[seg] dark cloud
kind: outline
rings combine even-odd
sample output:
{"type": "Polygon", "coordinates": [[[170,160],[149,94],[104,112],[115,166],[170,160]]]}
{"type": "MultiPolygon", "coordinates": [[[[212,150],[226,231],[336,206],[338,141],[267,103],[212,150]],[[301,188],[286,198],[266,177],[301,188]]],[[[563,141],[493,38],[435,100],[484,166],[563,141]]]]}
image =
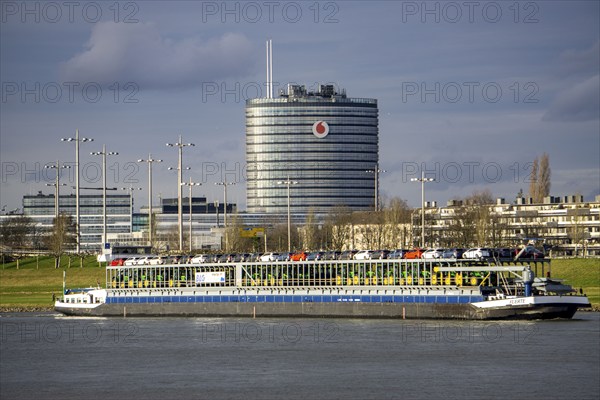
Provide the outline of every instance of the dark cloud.
{"type": "Polygon", "coordinates": [[[596,120],[600,119],[600,76],[596,75],[592,77],[559,92],[549,109],[542,118],[543,121],[583,121],[596,120]]]}
{"type": "Polygon", "coordinates": [[[204,82],[211,82],[217,80],[245,76],[252,73],[256,58],[250,41],[243,35],[232,33],[226,33],[219,37],[206,40],[197,37],[184,39],[177,41],[163,37],[155,25],[150,23],[126,24],[118,24],[110,22],[104,22],[94,25],[86,50],[76,55],[61,65],[61,73],[64,81],[85,82],[95,82],[105,85],[109,85],[115,82],[136,82],[141,89],[164,89],[197,86],[204,82]]]}
{"type": "Polygon", "coordinates": [[[542,121],[587,121],[600,119],[600,82],[598,73],[600,69],[600,41],[596,41],[591,47],[582,50],[574,49],[563,51],[560,55],[558,82],[562,82],[560,88],[547,111],[542,117],[542,121]]]}
{"type": "MultiPolygon", "coordinates": [[[[302,22],[290,23],[278,12],[272,24],[265,13],[258,23],[236,22],[236,15],[215,15],[203,24],[202,2],[154,2],[145,2],[137,24],[93,23],[34,23],[31,14],[25,24],[17,15],[1,28],[0,62],[3,80],[20,89],[0,106],[1,159],[4,170],[0,193],[1,203],[20,208],[23,194],[52,189],[30,177],[54,159],[74,163],[74,146],[60,143],[59,138],[73,136],[75,129],[97,141],[83,146],[81,163],[99,163],[89,152],[100,150],[103,143],[121,154],[111,160],[111,175],[120,178],[118,187],[129,186],[129,163],[150,154],[166,161],[155,168],[155,190],[164,197],[177,196],[176,174],[166,168],[177,164],[177,152],[163,143],[176,141],[179,134],[197,146],[186,150],[183,159],[194,181],[211,183],[197,189],[211,200],[222,199],[223,189],[211,184],[219,178],[209,173],[215,165],[228,172],[243,170],[245,134],[244,101],[256,91],[243,89],[264,81],[264,39],[273,38],[275,92],[291,81],[313,87],[328,80],[347,90],[350,97],[371,97],[379,99],[380,165],[389,172],[381,175],[381,193],[405,198],[413,205],[420,205],[420,185],[410,181],[424,164],[440,178],[426,187],[426,199],[443,202],[488,187],[496,195],[512,199],[520,188],[528,189],[528,163],[545,151],[551,156],[554,195],[598,194],[600,147],[598,132],[598,2],[541,2],[537,23],[521,23],[531,9],[519,8],[520,23],[516,23],[513,2],[496,2],[502,9],[502,20],[495,24],[483,18],[480,6],[471,24],[464,6],[462,22],[435,21],[435,15],[412,15],[403,23],[402,8],[405,2],[340,2],[336,23],[316,23],[311,3],[299,3],[304,10],[302,22]],[[425,92],[436,85],[457,83],[463,90],[461,100],[452,103],[441,89],[440,102],[425,92]],[[130,91],[125,89],[116,98],[110,86],[115,83],[137,82],[141,91],[132,96],[138,103],[124,102],[130,91]],[[102,82],[103,95],[99,102],[89,102],[80,89],[87,82],[102,82]],[[497,103],[486,100],[482,88],[487,82],[501,85],[502,97],[497,103]],[[51,103],[43,89],[46,83],[56,83],[64,89],[61,101],[51,103]],[[417,83],[421,92],[406,98],[403,85],[417,83]],[[72,102],[63,82],[79,82],[72,102]],[[202,82],[218,83],[214,95],[202,89],[202,82]],[[469,99],[466,83],[477,82],[473,100],[469,99]],[[37,83],[41,89],[33,93],[37,83]]],[[[244,208],[245,186],[241,180],[228,195],[244,208]]],[[[148,177],[141,164],[135,176],[142,188],[148,177]]],[[[136,208],[147,203],[147,191],[136,194],[136,208]]],[[[331,9],[321,8],[318,16],[322,22],[331,9]]],[[[421,13],[427,9],[418,1],[421,13]]]]}

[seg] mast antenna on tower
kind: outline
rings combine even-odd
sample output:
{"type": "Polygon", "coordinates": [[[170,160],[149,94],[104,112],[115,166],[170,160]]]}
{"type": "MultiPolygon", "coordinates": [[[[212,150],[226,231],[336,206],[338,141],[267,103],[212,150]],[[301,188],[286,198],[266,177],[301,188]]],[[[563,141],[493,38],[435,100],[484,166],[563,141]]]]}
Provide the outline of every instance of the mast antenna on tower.
{"type": "Polygon", "coordinates": [[[272,40],[270,39],[266,41],[266,69],[267,77],[266,75],[267,91],[267,98],[273,98],[273,72],[272,67],[273,69],[272,50],[272,40]]]}

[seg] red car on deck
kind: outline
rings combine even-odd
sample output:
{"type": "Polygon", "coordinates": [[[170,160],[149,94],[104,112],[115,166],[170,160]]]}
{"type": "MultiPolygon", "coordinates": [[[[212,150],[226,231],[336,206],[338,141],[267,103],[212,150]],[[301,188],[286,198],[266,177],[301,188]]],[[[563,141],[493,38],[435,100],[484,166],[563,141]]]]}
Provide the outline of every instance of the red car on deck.
{"type": "Polygon", "coordinates": [[[300,252],[294,253],[290,258],[291,261],[306,261],[308,255],[306,252],[302,251],[300,252]]]}
{"type": "Polygon", "coordinates": [[[407,252],[406,252],[403,258],[406,259],[420,259],[422,256],[423,250],[418,248],[414,249],[407,252]]]}
{"type": "Polygon", "coordinates": [[[124,262],[127,258],[116,258],[110,262],[110,266],[123,266],[124,262]]]}

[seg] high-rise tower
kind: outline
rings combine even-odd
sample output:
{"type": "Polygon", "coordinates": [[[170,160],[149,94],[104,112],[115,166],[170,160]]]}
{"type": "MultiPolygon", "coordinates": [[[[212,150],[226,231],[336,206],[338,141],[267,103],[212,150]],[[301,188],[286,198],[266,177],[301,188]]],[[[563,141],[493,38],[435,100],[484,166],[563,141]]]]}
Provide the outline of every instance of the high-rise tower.
{"type": "MultiPolygon", "coordinates": [[[[277,183],[288,179],[299,182],[291,188],[291,209],[293,213],[305,213],[311,210],[323,213],[344,204],[354,210],[372,210],[375,196],[374,174],[366,172],[378,169],[378,111],[376,99],[348,98],[343,90],[339,94],[332,85],[320,85],[315,92],[308,92],[304,86],[288,85],[287,93],[282,91],[277,98],[270,97],[247,100],[246,109],[247,212],[258,213],[264,212],[283,213],[287,211],[287,187],[277,183]]],[[[272,63],[267,59],[267,65],[272,69],[272,63]]]]}

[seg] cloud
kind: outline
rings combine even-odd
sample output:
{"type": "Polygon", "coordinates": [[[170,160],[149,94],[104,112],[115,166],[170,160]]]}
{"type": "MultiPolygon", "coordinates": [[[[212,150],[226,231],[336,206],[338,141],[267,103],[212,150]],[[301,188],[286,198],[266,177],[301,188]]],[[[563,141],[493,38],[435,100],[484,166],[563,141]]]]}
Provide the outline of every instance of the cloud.
{"type": "Polygon", "coordinates": [[[570,49],[560,53],[560,63],[557,80],[560,84],[560,88],[549,108],[542,118],[543,121],[587,121],[600,119],[600,81],[598,73],[600,66],[600,41],[596,41],[592,46],[584,50],[570,49]]]}
{"type": "Polygon", "coordinates": [[[565,51],[560,55],[561,69],[562,73],[568,75],[577,75],[581,74],[587,76],[596,74],[600,68],[600,39],[588,49],[582,50],[581,51],[572,49],[565,51]]]}
{"type": "Polygon", "coordinates": [[[181,88],[201,85],[202,82],[209,82],[248,75],[252,73],[256,57],[250,42],[245,36],[233,33],[226,33],[219,37],[206,40],[197,37],[184,39],[177,41],[162,37],[156,26],[152,23],[120,24],[109,22],[95,24],[90,38],[86,45],[87,49],[61,64],[61,73],[63,81],[85,82],[95,82],[105,85],[110,85],[115,82],[136,82],[141,89],[162,89],[181,88]]]}
{"type": "Polygon", "coordinates": [[[596,75],[560,92],[557,96],[546,113],[542,118],[543,121],[583,121],[596,120],[600,119],[600,75],[596,75]]]}

